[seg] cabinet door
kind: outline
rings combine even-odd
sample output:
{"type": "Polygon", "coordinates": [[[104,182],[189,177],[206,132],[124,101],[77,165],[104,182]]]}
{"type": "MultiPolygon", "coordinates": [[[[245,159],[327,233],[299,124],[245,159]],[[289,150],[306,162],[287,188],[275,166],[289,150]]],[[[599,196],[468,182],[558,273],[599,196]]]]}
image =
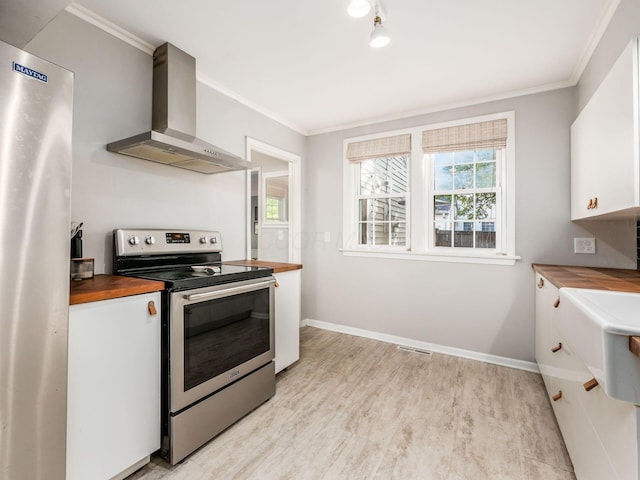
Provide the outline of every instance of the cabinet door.
{"type": "Polygon", "coordinates": [[[153,293],[71,306],[69,322],[69,357],[67,438],[67,480],[110,479],[160,448],[160,293],[153,293]],[[158,313],[149,312],[148,303],[153,301],[158,313]]]}
{"type": "Polygon", "coordinates": [[[627,47],[571,127],[571,219],[575,220],[625,210],[639,205],[637,188],[638,184],[638,63],[637,40],[633,40],[627,47]],[[598,201],[597,208],[587,209],[589,202],[597,197],[598,201]]]}
{"type": "Polygon", "coordinates": [[[276,374],[299,359],[299,336],[301,309],[301,299],[300,269],[274,274],[279,286],[275,290],[275,352],[276,374]]]}
{"type": "Polygon", "coordinates": [[[535,329],[535,355],[538,366],[548,391],[551,389],[550,382],[552,359],[553,354],[551,349],[558,345],[558,337],[552,333],[551,322],[551,316],[554,303],[558,297],[559,291],[554,285],[539,274],[536,274],[535,318],[536,322],[535,329]]]}

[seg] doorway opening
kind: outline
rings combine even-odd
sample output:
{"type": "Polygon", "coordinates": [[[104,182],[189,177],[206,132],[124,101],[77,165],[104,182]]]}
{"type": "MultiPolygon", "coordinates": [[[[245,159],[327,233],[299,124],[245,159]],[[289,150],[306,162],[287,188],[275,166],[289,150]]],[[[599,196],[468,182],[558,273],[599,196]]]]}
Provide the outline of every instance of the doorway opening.
{"type": "Polygon", "coordinates": [[[246,258],[276,262],[301,263],[300,240],[301,220],[300,216],[301,208],[300,156],[247,137],[246,157],[253,167],[247,174],[247,220],[247,249],[246,258]]]}

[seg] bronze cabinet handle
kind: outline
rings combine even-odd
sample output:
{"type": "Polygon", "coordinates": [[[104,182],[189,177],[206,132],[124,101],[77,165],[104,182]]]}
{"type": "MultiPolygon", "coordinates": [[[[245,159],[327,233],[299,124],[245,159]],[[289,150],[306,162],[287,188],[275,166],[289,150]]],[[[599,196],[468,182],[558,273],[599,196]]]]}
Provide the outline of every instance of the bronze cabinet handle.
{"type": "Polygon", "coordinates": [[[149,301],[148,304],[148,311],[151,316],[153,316],[157,315],[157,310],[153,301],[149,301]]]}
{"type": "Polygon", "coordinates": [[[560,341],[557,346],[554,347],[550,350],[554,353],[555,353],[562,349],[562,344],[560,341]]]}
{"type": "Polygon", "coordinates": [[[539,289],[540,288],[543,288],[544,284],[544,279],[542,278],[541,277],[537,285],[539,289]]]}
{"type": "Polygon", "coordinates": [[[562,390],[559,390],[558,393],[552,396],[552,399],[554,402],[559,400],[561,399],[563,395],[562,390]]]}
{"type": "Polygon", "coordinates": [[[588,208],[589,210],[593,208],[593,198],[592,200],[590,197],[589,202],[587,206],[587,210],[588,208]]]}
{"type": "Polygon", "coordinates": [[[554,302],[553,306],[554,308],[558,308],[560,304],[560,299],[558,296],[558,299],[554,302]]]}
{"type": "Polygon", "coordinates": [[[595,388],[598,384],[597,380],[594,378],[591,379],[583,384],[584,389],[588,392],[595,388]]]}
{"type": "Polygon", "coordinates": [[[598,198],[596,197],[594,197],[593,202],[592,209],[597,209],[598,207],[598,198]]]}

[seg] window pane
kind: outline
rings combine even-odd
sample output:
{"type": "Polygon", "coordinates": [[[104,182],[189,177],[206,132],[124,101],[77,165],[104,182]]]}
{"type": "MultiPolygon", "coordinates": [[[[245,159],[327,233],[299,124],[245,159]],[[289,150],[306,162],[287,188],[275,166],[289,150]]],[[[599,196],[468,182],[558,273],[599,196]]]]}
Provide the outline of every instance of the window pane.
{"type": "Polygon", "coordinates": [[[453,187],[453,167],[450,165],[444,165],[440,166],[436,166],[434,172],[435,183],[434,186],[435,190],[451,190],[453,187]]]}
{"type": "Polygon", "coordinates": [[[391,183],[391,189],[390,193],[404,193],[408,191],[408,162],[409,156],[405,155],[398,157],[393,157],[389,159],[389,175],[391,183]]]}
{"type": "Polygon", "coordinates": [[[496,248],[496,241],[495,222],[475,222],[476,248],[496,248]]]}
{"type": "Polygon", "coordinates": [[[434,199],[435,239],[435,246],[451,246],[451,219],[452,195],[436,195],[434,199]]]}
{"type": "Polygon", "coordinates": [[[477,161],[482,162],[496,160],[496,150],[494,149],[482,149],[476,151],[477,157],[477,161]]]}
{"type": "Polygon", "coordinates": [[[360,207],[359,209],[360,221],[376,221],[380,222],[389,220],[389,200],[385,198],[373,198],[371,199],[362,199],[359,201],[360,207]]]}
{"type": "Polygon", "coordinates": [[[382,223],[372,222],[360,222],[360,244],[367,245],[389,245],[389,223],[387,222],[382,223]]]}
{"type": "Polygon", "coordinates": [[[455,152],[454,155],[454,163],[457,164],[469,163],[473,163],[474,159],[474,151],[462,151],[460,152],[455,152]]]}
{"type": "Polygon", "coordinates": [[[454,195],[455,207],[455,219],[474,219],[474,194],[465,194],[463,195],[454,195]]]}
{"type": "Polygon", "coordinates": [[[391,233],[391,241],[392,245],[406,245],[406,202],[405,198],[390,198],[390,211],[391,233]]]}
{"type": "Polygon", "coordinates": [[[476,202],[475,219],[488,219],[495,220],[496,216],[496,193],[482,193],[480,194],[476,194],[476,202]]]}
{"type": "Polygon", "coordinates": [[[476,165],[476,188],[488,188],[495,187],[496,183],[496,175],[495,177],[496,169],[495,162],[491,162],[487,163],[480,163],[476,165]]]}
{"type": "Polygon", "coordinates": [[[392,234],[391,241],[392,245],[402,246],[406,246],[406,223],[402,222],[396,222],[392,224],[392,234]]]}
{"type": "Polygon", "coordinates": [[[473,164],[468,164],[464,165],[456,165],[454,173],[454,189],[462,189],[473,188],[473,164]]]}
{"type": "Polygon", "coordinates": [[[360,165],[360,195],[369,195],[395,193],[403,193],[407,191],[408,181],[408,155],[403,156],[373,159],[363,161],[360,165]]]}
{"type": "Polygon", "coordinates": [[[469,248],[473,247],[473,222],[467,221],[456,221],[454,225],[454,247],[462,247],[469,248]]]}
{"type": "Polygon", "coordinates": [[[450,190],[453,185],[453,181],[452,177],[453,173],[452,165],[453,161],[453,157],[451,153],[436,153],[434,156],[434,188],[437,190],[450,190]]]}

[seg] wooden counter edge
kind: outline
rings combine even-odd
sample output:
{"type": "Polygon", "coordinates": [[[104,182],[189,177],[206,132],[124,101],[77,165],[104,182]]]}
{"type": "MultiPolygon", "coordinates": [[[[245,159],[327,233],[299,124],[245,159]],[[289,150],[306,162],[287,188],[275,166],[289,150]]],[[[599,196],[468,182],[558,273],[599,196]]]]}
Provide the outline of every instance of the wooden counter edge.
{"type": "Polygon", "coordinates": [[[92,278],[80,281],[70,281],[70,296],[69,305],[74,305],[118,298],[141,294],[156,292],[164,289],[164,283],[162,282],[115,275],[97,275],[92,278]]]}
{"type": "Polygon", "coordinates": [[[561,265],[537,264],[533,263],[532,267],[534,271],[545,277],[549,281],[557,288],[577,288],[640,293],[640,271],[632,269],[593,267],[561,265]]]}
{"type": "Polygon", "coordinates": [[[236,260],[232,261],[224,261],[223,264],[232,265],[246,266],[259,267],[266,267],[273,268],[274,273],[282,273],[282,272],[298,270],[303,268],[302,264],[297,264],[278,262],[274,262],[259,260],[236,260]]]}

